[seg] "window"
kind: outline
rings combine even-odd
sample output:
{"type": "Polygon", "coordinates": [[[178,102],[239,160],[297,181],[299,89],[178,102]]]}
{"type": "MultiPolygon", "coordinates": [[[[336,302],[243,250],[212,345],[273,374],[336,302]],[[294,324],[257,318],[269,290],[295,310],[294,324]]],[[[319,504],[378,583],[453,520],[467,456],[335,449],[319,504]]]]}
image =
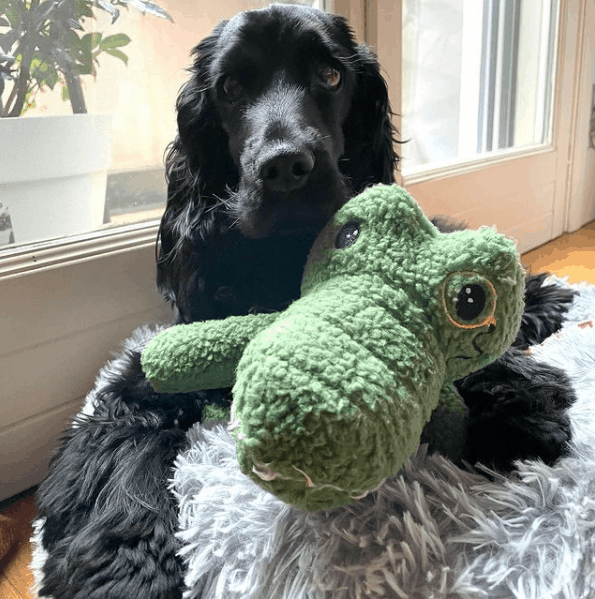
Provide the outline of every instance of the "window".
{"type": "Polygon", "coordinates": [[[458,161],[470,160],[484,154],[550,143],[558,8],[558,0],[403,0],[403,97],[402,118],[403,138],[411,141],[403,146],[403,171],[406,175],[458,161]]]}
{"type": "Polygon", "coordinates": [[[145,0],[0,0],[0,114],[7,115],[14,106],[15,73],[29,59],[32,74],[19,118],[0,118],[0,155],[11,157],[0,164],[0,249],[11,250],[15,245],[94,231],[109,231],[115,227],[153,221],[159,218],[165,205],[166,191],[163,164],[164,152],[176,133],[175,102],[180,86],[186,81],[191,49],[221,20],[230,17],[240,10],[266,5],[267,1],[257,0],[240,4],[235,0],[189,3],[183,0],[162,0],[159,7],[145,0]],[[18,42],[25,16],[39,20],[39,35],[48,39],[64,34],[62,47],[53,52],[51,60],[38,49],[28,59],[18,42]],[[83,30],[60,30],[56,25],[60,6],[83,11],[83,30]],[[82,97],[89,116],[71,115],[79,96],[65,75],[69,71],[80,78],[82,97]],[[84,184],[73,181],[80,174],[73,164],[80,157],[84,158],[94,180],[84,184]],[[65,201],[64,184],[76,190],[73,200],[65,201]],[[75,121],[75,131],[65,132],[57,126],[75,121]],[[24,127],[32,137],[18,150],[14,149],[24,138],[24,127]],[[51,128],[46,134],[44,121],[51,121],[51,128]],[[37,175],[47,178],[32,184],[37,175]],[[48,195],[55,187],[57,196],[48,195]]]}

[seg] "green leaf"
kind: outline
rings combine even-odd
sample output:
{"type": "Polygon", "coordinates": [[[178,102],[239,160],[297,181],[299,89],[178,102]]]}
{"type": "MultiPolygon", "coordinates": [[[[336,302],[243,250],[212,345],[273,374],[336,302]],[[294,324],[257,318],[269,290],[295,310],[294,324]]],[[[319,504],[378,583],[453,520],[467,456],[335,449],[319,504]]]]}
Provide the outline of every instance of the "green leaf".
{"type": "Polygon", "coordinates": [[[62,38],[64,50],[72,49],[77,51],[81,51],[82,47],[81,38],[79,38],[75,31],[69,30],[64,33],[63,40],[62,38]]]}
{"type": "Polygon", "coordinates": [[[87,0],[79,0],[78,5],[79,11],[79,15],[90,18],[94,17],[93,11],[93,7],[92,3],[87,0]]]}
{"type": "Polygon", "coordinates": [[[122,52],[118,50],[113,50],[109,49],[111,50],[105,50],[105,52],[121,60],[127,65],[128,65],[128,57],[122,52]]]}
{"type": "Polygon", "coordinates": [[[70,99],[68,88],[66,85],[63,85],[62,90],[62,99],[65,101],[69,101],[70,99]]]}
{"type": "Polygon", "coordinates": [[[53,90],[56,84],[59,80],[59,76],[55,70],[53,73],[46,77],[45,82],[48,86],[49,88],[53,90]]]}
{"type": "Polygon", "coordinates": [[[111,36],[106,37],[102,40],[100,44],[100,48],[105,51],[115,48],[124,46],[130,43],[131,39],[125,34],[116,34],[111,36]]]}
{"type": "Polygon", "coordinates": [[[30,70],[31,72],[38,71],[39,71],[41,67],[43,64],[43,60],[35,57],[31,60],[30,70]]]}
{"type": "Polygon", "coordinates": [[[58,75],[54,65],[45,61],[42,54],[36,51],[31,63],[30,77],[34,79],[40,88],[46,85],[53,89],[58,79],[58,75]]]}
{"type": "Polygon", "coordinates": [[[91,48],[93,49],[100,45],[101,42],[103,37],[103,34],[99,32],[96,32],[92,34],[92,41],[91,48]]]}
{"type": "Polygon", "coordinates": [[[97,47],[100,43],[102,39],[102,33],[96,32],[92,33],[85,34],[81,39],[81,46],[83,50],[89,52],[93,49],[97,47]]]}

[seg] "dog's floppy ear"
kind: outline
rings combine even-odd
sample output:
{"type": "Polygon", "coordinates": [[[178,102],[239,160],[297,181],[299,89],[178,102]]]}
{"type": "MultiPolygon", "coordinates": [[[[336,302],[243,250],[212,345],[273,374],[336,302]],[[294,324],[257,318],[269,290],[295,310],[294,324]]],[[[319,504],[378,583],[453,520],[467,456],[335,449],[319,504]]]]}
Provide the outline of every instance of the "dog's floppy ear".
{"type": "Polygon", "coordinates": [[[168,149],[165,162],[168,187],[167,194],[167,206],[161,221],[157,254],[157,285],[166,298],[182,307],[185,302],[181,295],[188,293],[188,284],[196,265],[191,264],[191,249],[212,236],[213,229],[224,224],[218,221],[222,211],[214,209],[217,199],[222,197],[227,186],[233,186],[237,171],[228,149],[228,140],[211,96],[212,84],[211,67],[216,47],[222,30],[226,24],[224,20],[192,51],[194,62],[190,69],[191,76],[181,89],[176,103],[178,128],[178,135],[168,149]]]}
{"type": "Polygon", "coordinates": [[[350,111],[343,125],[345,141],[345,151],[341,168],[342,172],[350,178],[354,191],[358,192],[373,183],[394,183],[394,174],[399,158],[395,151],[397,132],[391,121],[392,113],[389,100],[387,85],[380,72],[380,67],[374,54],[361,43],[357,48],[357,55],[353,63],[356,73],[356,85],[350,111]]]}

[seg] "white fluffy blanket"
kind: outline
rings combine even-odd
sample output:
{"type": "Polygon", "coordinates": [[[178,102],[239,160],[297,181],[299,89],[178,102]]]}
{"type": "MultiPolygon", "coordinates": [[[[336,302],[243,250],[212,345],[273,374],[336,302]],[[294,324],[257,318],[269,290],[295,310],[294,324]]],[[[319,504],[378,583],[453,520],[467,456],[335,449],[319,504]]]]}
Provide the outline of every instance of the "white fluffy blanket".
{"type": "Polygon", "coordinates": [[[562,331],[534,350],[535,357],[566,370],[573,382],[579,400],[570,410],[574,434],[571,453],[552,468],[536,461],[520,463],[514,477],[490,479],[461,470],[439,455],[428,456],[422,446],[399,473],[363,500],[346,507],[318,513],[304,513],[287,506],[252,483],[238,469],[233,442],[222,422],[195,426],[189,433],[191,447],[178,458],[172,488],[179,501],[181,549],[188,565],[186,598],[259,599],[352,599],[551,598],[595,599],[595,287],[582,285],[562,331]]]}

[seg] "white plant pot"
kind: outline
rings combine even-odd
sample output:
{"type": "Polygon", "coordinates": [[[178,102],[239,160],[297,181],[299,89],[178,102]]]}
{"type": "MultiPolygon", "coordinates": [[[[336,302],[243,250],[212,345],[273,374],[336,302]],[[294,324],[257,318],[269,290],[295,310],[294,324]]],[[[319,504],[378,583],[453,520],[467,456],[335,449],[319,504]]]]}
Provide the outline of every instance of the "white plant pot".
{"type": "Polygon", "coordinates": [[[8,210],[12,222],[15,243],[25,243],[90,231],[102,225],[104,216],[107,172],[111,159],[111,115],[75,114],[63,116],[25,117],[0,119],[0,204],[8,210]]]}

